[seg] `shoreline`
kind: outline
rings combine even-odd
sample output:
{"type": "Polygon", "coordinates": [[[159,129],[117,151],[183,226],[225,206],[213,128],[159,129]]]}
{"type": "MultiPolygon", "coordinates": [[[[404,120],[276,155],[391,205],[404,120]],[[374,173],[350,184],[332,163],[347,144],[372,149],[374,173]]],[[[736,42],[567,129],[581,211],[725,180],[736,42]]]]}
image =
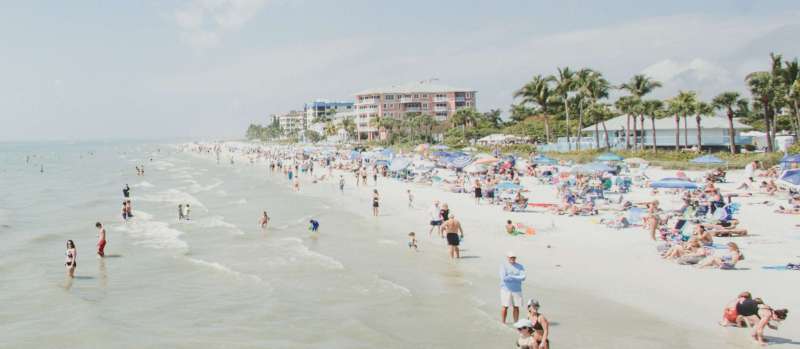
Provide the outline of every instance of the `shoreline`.
{"type": "MultiPolygon", "coordinates": [[[[563,289],[594,297],[612,311],[615,304],[643,314],[647,321],[655,321],[675,328],[675,333],[697,333],[691,337],[699,340],[716,341],[727,346],[749,346],[749,331],[741,329],[722,329],[716,324],[725,303],[739,291],[749,289],[791,309],[795,304],[775,292],[782,276],[759,277],[743,284],[716,270],[691,270],[660,260],[644,231],[616,231],[592,224],[589,217],[575,217],[553,216],[548,213],[508,213],[487,205],[476,207],[470,196],[443,192],[439,188],[405,184],[380,176],[378,188],[382,197],[382,215],[378,219],[382,230],[390,230],[403,248],[406,234],[410,230],[416,231],[425,254],[438,253],[430,262],[448,262],[444,244],[430,241],[422,232],[427,226],[424,207],[409,212],[406,207],[405,188],[411,188],[415,195],[415,206],[427,206],[435,197],[449,204],[464,225],[466,255],[475,257],[453,262],[457,271],[464,272],[464,279],[482,280],[475,294],[484,313],[493,318],[498,311],[496,269],[506,250],[512,249],[522,257],[520,262],[530,270],[529,279],[524,285],[526,298],[552,293],[563,294],[563,289]],[[507,237],[500,233],[505,217],[530,222],[542,232],[533,237],[507,237]],[[685,285],[658,284],[664,280],[688,280],[685,285]],[[608,257],[596,252],[594,246],[605,246],[608,257]],[[642,264],[634,268],[625,265],[632,261],[642,264]],[[676,304],[687,311],[674,313],[676,304]],[[411,229],[400,228],[403,223],[411,225],[411,229]],[[625,235],[617,240],[609,235],[625,235]],[[705,279],[715,279],[717,286],[705,279]],[[547,231],[549,226],[555,226],[554,231],[547,231]],[[761,283],[769,285],[765,287],[755,287],[761,283]],[[654,277],[656,273],[663,274],[662,278],[654,277]],[[697,297],[685,297],[687,293],[697,297]]],[[[307,176],[299,176],[302,180],[300,195],[325,198],[336,202],[338,191],[333,181],[311,184],[307,176]]],[[[563,324],[553,330],[555,340],[578,336],[575,332],[563,333],[570,325],[564,324],[560,300],[542,300],[544,312],[555,322],[563,324]]],[[[365,219],[371,218],[368,205],[369,193],[373,186],[350,193],[349,201],[337,208],[345,208],[365,219]]],[[[537,197],[556,199],[547,186],[530,186],[531,193],[537,197]]],[[[783,326],[778,334],[782,337],[795,334],[783,326]]],[[[348,185],[352,189],[352,173],[344,172],[348,185]]],[[[747,272],[749,278],[757,268],[733,272],[747,272]]],[[[268,172],[262,161],[255,164],[268,172]]],[[[334,179],[343,172],[334,170],[334,179]]],[[[244,163],[246,157],[240,157],[238,164],[244,163]]],[[[691,341],[682,344],[693,345],[691,341]]],[[[606,330],[614,331],[613,326],[606,330]]]]}

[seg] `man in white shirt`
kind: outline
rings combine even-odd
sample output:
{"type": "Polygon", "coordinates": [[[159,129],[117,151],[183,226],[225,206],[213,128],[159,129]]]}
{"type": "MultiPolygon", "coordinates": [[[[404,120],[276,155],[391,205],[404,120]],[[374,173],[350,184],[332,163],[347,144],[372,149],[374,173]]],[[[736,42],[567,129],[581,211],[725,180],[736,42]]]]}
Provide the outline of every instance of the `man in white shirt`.
{"type": "Polygon", "coordinates": [[[429,231],[429,236],[431,236],[434,229],[438,229],[440,236],[441,232],[442,219],[439,206],[439,201],[435,200],[432,206],[429,211],[430,219],[430,225],[431,227],[429,231]]]}

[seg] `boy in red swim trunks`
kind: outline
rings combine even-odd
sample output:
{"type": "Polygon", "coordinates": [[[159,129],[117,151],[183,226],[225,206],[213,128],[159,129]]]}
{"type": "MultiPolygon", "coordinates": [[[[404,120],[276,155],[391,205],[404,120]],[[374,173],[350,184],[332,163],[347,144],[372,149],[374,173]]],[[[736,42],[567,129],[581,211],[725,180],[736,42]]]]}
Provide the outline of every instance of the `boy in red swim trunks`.
{"type": "Polygon", "coordinates": [[[98,222],[94,225],[99,229],[99,239],[97,245],[97,254],[100,258],[104,257],[104,249],[106,245],[106,231],[100,222],[98,222]]]}

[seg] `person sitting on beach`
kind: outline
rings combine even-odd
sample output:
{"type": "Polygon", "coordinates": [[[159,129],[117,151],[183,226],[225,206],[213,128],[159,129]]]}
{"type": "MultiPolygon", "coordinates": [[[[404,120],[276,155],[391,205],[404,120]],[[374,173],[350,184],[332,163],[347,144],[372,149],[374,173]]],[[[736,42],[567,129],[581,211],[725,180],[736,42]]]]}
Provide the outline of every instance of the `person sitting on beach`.
{"type": "Polygon", "coordinates": [[[772,179],[770,179],[767,184],[765,188],[765,191],[768,195],[773,196],[774,196],[778,189],[778,188],[774,180],[772,179]]]}
{"type": "Polygon", "coordinates": [[[517,348],[524,349],[539,349],[533,336],[534,331],[533,327],[533,323],[527,319],[521,319],[514,323],[514,327],[519,331],[519,337],[515,343],[517,348]]]}
{"type": "Polygon", "coordinates": [[[700,242],[700,241],[692,237],[689,241],[684,244],[677,244],[673,246],[662,255],[663,259],[677,259],[685,256],[700,257],[704,257],[707,253],[700,242]]]}
{"type": "Polygon", "coordinates": [[[549,349],[549,322],[545,316],[539,312],[540,303],[534,299],[530,299],[527,305],[528,309],[528,319],[531,323],[534,331],[533,337],[537,348],[544,349],[549,349]]]}
{"type": "Polygon", "coordinates": [[[777,323],[773,323],[773,321],[780,322],[786,319],[788,312],[787,308],[774,310],[769,306],[765,304],[761,304],[758,308],[758,315],[759,320],[753,329],[752,336],[756,342],[762,346],[766,344],[766,341],[763,334],[766,326],[776,331],[778,328],[777,323]]]}
{"type": "Polygon", "coordinates": [[[712,267],[727,270],[734,269],[736,264],[740,261],[744,259],[744,257],[741,253],[737,244],[733,242],[729,242],[727,245],[729,253],[730,254],[719,257],[714,256],[710,256],[703,260],[698,263],[697,266],[699,268],[703,268],[712,267]]]}
{"type": "Polygon", "coordinates": [[[700,224],[696,225],[692,235],[700,241],[703,246],[713,246],[713,234],[706,230],[704,226],[700,224]]]}
{"type": "Polygon", "coordinates": [[[507,224],[505,225],[505,229],[508,234],[510,235],[514,235],[516,229],[511,220],[507,220],[507,224]]]}
{"type": "Polygon", "coordinates": [[[774,211],[775,213],[786,214],[800,214],[800,208],[794,208],[796,207],[788,208],[788,209],[782,206],[779,206],[779,209],[774,211]]]}

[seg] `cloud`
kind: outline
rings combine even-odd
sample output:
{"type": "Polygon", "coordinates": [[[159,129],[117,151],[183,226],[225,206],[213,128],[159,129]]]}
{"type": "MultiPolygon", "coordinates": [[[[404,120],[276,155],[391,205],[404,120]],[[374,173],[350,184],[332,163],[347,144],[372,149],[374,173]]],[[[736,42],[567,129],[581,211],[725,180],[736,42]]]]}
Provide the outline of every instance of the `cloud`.
{"type": "Polygon", "coordinates": [[[175,23],[181,30],[180,37],[183,42],[196,49],[206,49],[218,46],[224,33],[237,31],[256,16],[267,4],[269,0],[191,0],[182,7],[175,10],[173,16],[175,23]]]}

